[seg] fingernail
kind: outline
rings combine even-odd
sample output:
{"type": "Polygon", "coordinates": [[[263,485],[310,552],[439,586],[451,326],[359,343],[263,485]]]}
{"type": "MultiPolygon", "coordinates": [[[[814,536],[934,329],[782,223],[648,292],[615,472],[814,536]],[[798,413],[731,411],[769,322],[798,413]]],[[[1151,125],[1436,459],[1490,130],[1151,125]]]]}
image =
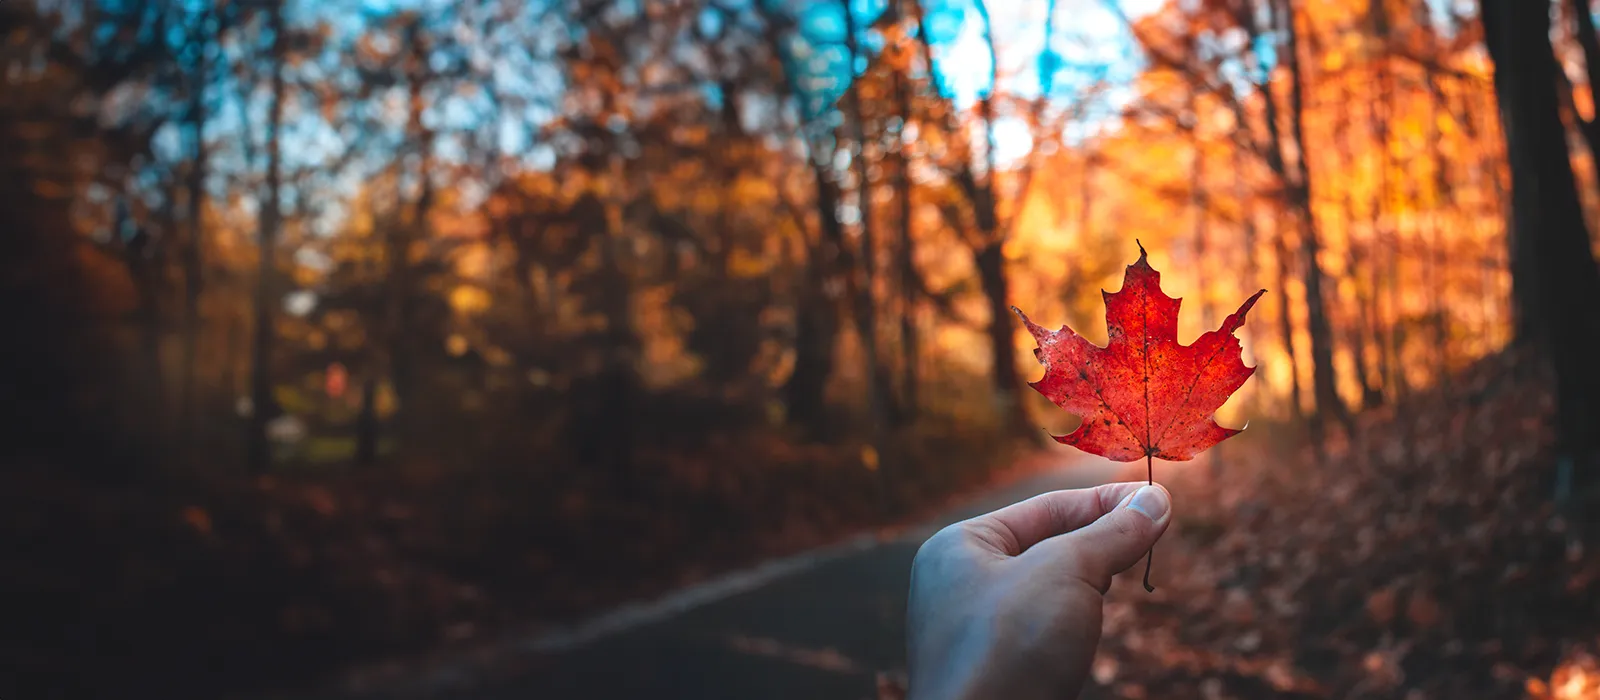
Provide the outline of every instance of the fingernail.
{"type": "Polygon", "coordinates": [[[1167,514],[1170,506],[1166,492],[1161,488],[1151,485],[1147,485],[1139,488],[1134,494],[1127,507],[1148,517],[1153,521],[1158,521],[1167,514]]]}

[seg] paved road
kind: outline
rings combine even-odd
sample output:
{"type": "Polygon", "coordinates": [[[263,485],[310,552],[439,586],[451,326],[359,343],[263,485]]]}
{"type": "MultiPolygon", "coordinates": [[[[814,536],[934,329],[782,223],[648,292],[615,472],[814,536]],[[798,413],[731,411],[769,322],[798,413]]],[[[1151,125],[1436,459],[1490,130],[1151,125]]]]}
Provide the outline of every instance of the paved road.
{"type": "Polygon", "coordinates": [[[645,698],[656,700],[852,700],[873,697],[875,672],[904,666],[903,633],[909,565],[921,541],[938,527],[1048,490],[1088,486],[1109,481],[1118,473],[1117,464],[1081,457],[1002,488],[892,541],[863,538],[829,549],[777,562],[677,594],[655,604],[624,610],[565,635],[526,641],[512,661],[488,664],[500,671],[457,669],[454,677],[473,681],[464,685],[447,676],[425,684],[437,688],[427,696],[487,700],[603,700],[645,698]]]}

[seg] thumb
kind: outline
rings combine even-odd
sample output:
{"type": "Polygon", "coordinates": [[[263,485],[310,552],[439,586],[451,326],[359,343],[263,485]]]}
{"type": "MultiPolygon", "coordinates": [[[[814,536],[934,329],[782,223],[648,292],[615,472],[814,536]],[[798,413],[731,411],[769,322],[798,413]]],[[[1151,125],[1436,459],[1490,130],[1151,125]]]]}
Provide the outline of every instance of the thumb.
{"type": "Polygon", "coordinates": [[[1167,528],[1171,518],[1171,495],[1165,488],[1159,485],[1145,485],[1088,526],[1050,540],[1047,547],[1038,547],[1044,556],[1054,560],[1064,573],[1087,582],[1103,594],[1108,590],[1113,576],[1126,570],[1138,562],[1151,549],[1167,528]]]}

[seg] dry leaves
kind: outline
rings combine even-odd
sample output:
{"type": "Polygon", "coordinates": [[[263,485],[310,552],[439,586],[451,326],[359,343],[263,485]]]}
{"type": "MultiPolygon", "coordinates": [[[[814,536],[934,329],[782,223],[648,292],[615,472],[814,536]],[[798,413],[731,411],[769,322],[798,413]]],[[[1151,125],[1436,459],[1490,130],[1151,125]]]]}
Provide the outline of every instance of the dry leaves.
{"type": "Polygon", "coordinates": [[[1536,377],[1510,356],[1487,360],[1443,390],[1361,417],[1357,437],[1330,445],[1327,461],[1320,465],[1308,448],[1274,448],[1268,435],[1229,446],[1220,483],[1212,483],[1203,470],[1190,470],[1171,483],[1181,518],[1163,542],[1170,585],[1148,597],[1126,576],[1110,596],[1095,680],[1115,697],[1303,698],[1565,698],[1558,689],[1600,682],[1590,657],[1575,656],[1550,675],[1574,641],[1591,643],[1600,624],[1600,558],[1585,556],[1580,533],[1552,511],[1546,484],[1549,398],[1536,377]]]}

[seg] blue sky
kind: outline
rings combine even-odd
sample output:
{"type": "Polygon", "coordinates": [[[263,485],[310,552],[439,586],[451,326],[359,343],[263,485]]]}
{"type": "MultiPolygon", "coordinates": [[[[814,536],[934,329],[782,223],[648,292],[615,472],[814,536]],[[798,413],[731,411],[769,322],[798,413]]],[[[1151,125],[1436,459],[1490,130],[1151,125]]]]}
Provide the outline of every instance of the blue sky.
{"type": "MultiPolygon", "coordinates": [[[[1094,82],[1126,85],[1140,69],[1137,54],[1119,18],[1100,0],[992,0],[987,4],[997,45],[999,91],[1028,100],[1037,97],[1047,84],[1040,76],[1041,57],[1047,41],[1056,59],[1056,69],[1048,82],[1053,100],[1063,105],[1077,101],[1094,82]],[[1045,14],[1054,6],[1054,22],[1047,22],[1045,14]]],[[[925,20],[942,86],[957,105],[965,109],[991,91],[991,56],[983,34],[982,14],[974,0],[924,0],[925,20]]],[[[811,91],[804,110],[813,118],[829,110],[847,86],[843,3],[767,0],[796,16],[798,29],[789,46],[791,69],[799,72],[801,87],[811,91]]],[[[997,158],[1003,166],[1026,154],[1033,146],[1022,120],[1001,116],[996,122],[997,158]]],[[[858,29],[868,26],[883,10],[883,0],[853,0],[852,7],[858,29]]],[[[1119,0],[1124,11],[1135,17],[1153,11],[1162,0],[1119,0]]],[[[867,50],[876,49],[875,36],[863,30],[860,44],[867,50]]],[[[1108,105],[1127,98],[1127,91],[1111,90],[1108,105]]],[[[865,69],[864,57],[855,68],[856,74],[865,69]]]]}
{"type": "MultiPolygon", "coordinates": [[[[561,70],[549,52],[566,28],[541,0],[530,0],[523,11],[527,26],[496,22],[481,36],[462,42],[469,47],[500,43],[484,67],[503,91],[530,97],[515,118],[495,125],[495,139],[506,152],[521,153],[530,166],[551,162],[552,153],[506,123],[540,124],[556,116],[552,105],[560,98],[561,70]]],[[[1092,80],[1131,81],[1138,68],[1136,54],[1119,20],[1098,0],[1054,0],[1056,15],[1049,41],[1062,66],[1052,80],[1054,99],[1064,103],[1075,100],[1092,80]]],[[[942,84],[957,104],[965,108],[991,89],[989,52],[982,35],[981,15],[972,0],[922,0],[942,84]]],[[[798,29],[789,47],[803,87],[813,90],[812,111],[829,110],[846,85],[843,3],[796,0],[742,0],[773,3],[796,19],[798,29]]],[[[999,54],[1000,91],[1029,99],[1040,93],[1039,58],[1045,42],[1047,0],[989,0],[999,54]]],[[[460,12],[471,6],[448,0],[292,0],[288,17],[301,26],[324,21],[332,31],[329,46],[345,46],[372,26],[401,11],[416,10],[428,17],[436,7],[460,12]]],[[[303,104],[296,119],[285,125],[285,165],[289,169],[316,169],[344,148],[352,127],[339,122],[356,115],[346,112],[328,122],[312,106],[303,104]]],[[[251,136],[259,145],[269,100],[261,84],[241,103],[237,84],[230,80],[215,88],[215,106],[207,131],[215,141],[220,134],[243,134],[245,118],[254,126],[251,136]]],[[[464,144],[451,142],[479,130],[491,113],[482,97],[455,95],[437,102],[427,117],[447,135],[438,144],[440,158],[458,159],[464,144]]],[[[390,117],[396,109],[381,102],[340,107],[363,110],[365,150],[387,154],[402,147],[401,124],[390,117]],[[370,128],[375,122],[388,125],[376,132],[370,128]]],[[[1032,146],[1022,121],[1002,116],[997,121],[998,158],[1003,165],[1026,153],[1032,146]]],[[[862,47],[875,51],[881,40],[865,29],[882,11],[886,0],[851,0],[862,47]]],[[[383,157],[371,162],[355,162],[350,170],[318,185],[353,190],[389,163],[383,157]]],[[[319,229],[328,234],[345,216],[346,196],[317,196],[319,229]]],[[[254,168],[244,165],[239,148],[225,147],[214,152],[218,172],[260,172],[262,152],[258,146],[254,168]]],[[[176,163],[187,156],[189,139],[177,124],[158,137],[158,147],[176,163]]],[[[340,69],[337,54],[309,58],[295,68],[309,78],[340,69]]],[[[1161,0],[1120,0],[1124,10],[1135,16],[1154,9],[1161,0]]],[[[302,194],[291,186],[285,194],[288,207],[302,194]]],[[[235,54],[233,62],[249,59],[235,54]]]]}
{"type": "MultiPolygon", "coordinates": [[[[1084,66],[1110,67],[1109,79],[1130,78],[1137,67],[1119,19],[1105,7],[1105,0],[1056,0],[1050,47],[1063,60],[1054,78],[1056,96],[1071,100],[1074,73],[1085,73],[1084,66]]],[[[990,54],[983,38],[981,13],[973,0],[924,0],[925,22],[944,86],[959,105],[966,107],[990,90],[990,54]]],[[[1047,0],[991,0],[988,5],[999,53],[1001,90],[1030,99],[1040,93],[1039,57],[1045,45],[1046,13],[1052,4],[1047,0]]],[[[811,52],[798,66],[813,77],[844,77],[842,4],[823,2],[790,2],[799,25],[798,44],[790,49],[811,52]]],[[[868,25],[884,9],[881,0],[858,0],[852,4],[859,28],[868,25]]],[[[1136,17],[1158,7],[1160,0],[1119,0],[1125,11],[1136,17]]],[[[863,30],[861,44],[873,49],[875,37],[863,30]]],[[[842,84],[835,84],[834,91],[842,91],[842,84]]]]}

